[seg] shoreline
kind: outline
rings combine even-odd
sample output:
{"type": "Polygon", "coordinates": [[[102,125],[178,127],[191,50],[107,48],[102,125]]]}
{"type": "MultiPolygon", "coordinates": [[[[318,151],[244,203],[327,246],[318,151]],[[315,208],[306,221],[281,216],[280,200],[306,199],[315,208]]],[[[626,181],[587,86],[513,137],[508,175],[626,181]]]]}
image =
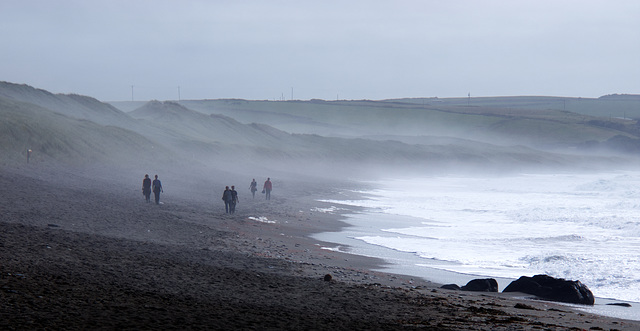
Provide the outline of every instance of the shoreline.
{"type": "MultiPolygon", "coordinates": [[[[462,286],[473,279],[493,278],[498,282],[499,292],[517,278],[494,276],[478,275],[471,273],[458,272],[429,266],[430,260],[426,260],[420,266],[406,267],[417,259],[411,252],[404,252],[361,242],[350,237],[358,235],[343,229],[347,227],[355,227],[357,232],[358,222],[349,223],[349,218],[366,218],[368,214],[371,218],[380,217],[364,208],[348,204],[341,204],[339,200],[323,201],[329,203],[332,208],[343,211],[337,216],[348,224],[340,231],[331,233],[327,232],[312,235],[315,239],[333,244],[336,249],[345,248],[342,253],[359,255],[383,261],[382,265],[373,267],[375,271],[419,278],[438,287],[447,284],[455,284],[462,286]],[[387,257],[378,257],[382,255],[387,257]]],[[[568,304],[557,302],[555,303],[567,306],[577,310],[609,317],[631,320],[640,322],[640,302],[595,296],[595,306],[587,306],[568,304]],[[629,304],[631,307],[621,307],[617,304],[629,304]]],[[[529,295],[521,294],[524,300],[538,300],[534,298],[525,298],[529,295]]]]}
{"type": "Polygon", "coordinates": [[[323,214],[315,209],[323,207],[315,198],[333,190],[330,184],[312,187],[293,181],[278,180],[271,201],[247,199],[242,193],[237,215],[226,215],[217,192],[201,196],[175,196],[173,192],[183,192],[166,182],[161,205],[146,204],[135,182],[132,189],[122,183],[103,190],[104,180],[70,176],[68,172],[60,179],[53,170],[26,174],[23,169],[0,169],[0,209],[2,213],[0,237],[0,326],[10,329],[26,328],[81,329],[93,328],[114,329],[219,328],[232,329],[402,329],[421,327],[436,329],[501,330],[536,327],[551,329],[592,328],[631,330],[640,328],[640,323],[579,312],[559,304],[528,300],[501,294],[441,290],[438,285],[419,278],[377,271],[386,261],[323,249],[325,243],[312,238],[313,233],[341,230],[346,224],[340,216],[323,214]],[[261,217],[276,223],[255,221],[261,217]],[[331,274],[332,281],[322,279],[331,274]]]}

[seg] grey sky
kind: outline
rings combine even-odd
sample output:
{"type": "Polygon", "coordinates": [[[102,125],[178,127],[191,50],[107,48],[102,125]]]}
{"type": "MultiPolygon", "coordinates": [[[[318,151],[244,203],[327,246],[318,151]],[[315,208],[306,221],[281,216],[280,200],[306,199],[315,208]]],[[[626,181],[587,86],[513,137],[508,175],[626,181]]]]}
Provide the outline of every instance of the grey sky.
{"type": "Polygon", "coordinates": [[[104,101],[130,100],[132,84],[135,100],[176,100],[179,86],[181,99],[232,98],[259,99],[290,99],[292,92],[295,99],[380,99],[402,97],[433,97],[536,95],[595,97],[612,93],[640,93],[640,0],[569,1],[548,0],[524,1],[477,1],[470,0],[426,1],[332,1],[256,1],[26,0],[0,0],[0,80],[27,84],[56,93],[75,93],[92,96],[104,101]]]}

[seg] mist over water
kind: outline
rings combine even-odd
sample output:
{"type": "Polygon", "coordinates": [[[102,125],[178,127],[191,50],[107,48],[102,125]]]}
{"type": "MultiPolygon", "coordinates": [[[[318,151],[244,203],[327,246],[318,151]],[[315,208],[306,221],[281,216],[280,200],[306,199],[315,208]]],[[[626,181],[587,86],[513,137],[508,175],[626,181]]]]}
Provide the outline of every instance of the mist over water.
{"type": "MultiPolygon", "coordinates": [[[[365,212],[346,219],[352,225],[341,234],[345,244],[353,245],[356,253],[384,258],[392,256],[394,252],[403,252],[411,257],[403,260],[393,259],[392,263],[403,263],[397,267],[415,270],[424,269],[424,277],[428,279],[430,272],[426,267],[483,277],[517,278],[524,275],[546,274],[556,277],[581,281],[591,289],[595,296],[629,301],[640,302],[640,172],[620,172],[589,174],[529,174],[504,177],[435,177],[406,180],[389,179],[374,183],[377,188],[366,192],[367,200],[330,201],[334,203],[365,207],[365,212]]],[[[332,236],[332,240],[340,240],[338,236],[332,236]]]]}

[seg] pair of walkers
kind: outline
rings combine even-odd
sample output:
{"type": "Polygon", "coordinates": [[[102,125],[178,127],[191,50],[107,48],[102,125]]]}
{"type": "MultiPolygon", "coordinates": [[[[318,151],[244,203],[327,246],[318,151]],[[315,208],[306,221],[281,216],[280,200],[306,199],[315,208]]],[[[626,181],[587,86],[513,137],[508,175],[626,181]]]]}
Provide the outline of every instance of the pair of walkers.
{"type": "Polygon", "coordinates": [[[160,197],[160,193],[163,192],[161,181],[158,179],[158,175],[155,175],[155,179],[152,182],[148,174],[145,174],[145,178],[143,179],[143,183],[142,190],[145,197],[146,202],[150,203],[150,196],[152,191],[155,196],[155,204],[159,204],[160,197]]]}
{"type": "Polygon", "coordinates": [[[235,209],[236,205],[239,201],[237,191],[235,190],[235,186],[231,186],[231,189],[229,189],[229,186],[226,186],[222,198],[225,204],[225,209],[226,213],[233,214],[235,213],[235,209]]]}
{"type": "MultiPolygon", "coordinates": [[[[271,193],[272,189],[272,183],[268,177],[263,186],[263,188],[262,193],[266,195],[265,196],[266,200],[270,200],[271,193]]],[[[255,193],[257,190],[257,183],[255,179],[253,179],[249,187],[252,194],[253,198],[255,198],[255,193]]]]}
{"type": "MultiPolygon", "coordinates": [[[[238,194],[234,186],[230,187],[226,185],[222,198],[225,204],[225,212],[230,214],[234,214],[236,206],[239,202],[238,194]]],[[[265,194],[266,200],[270,200],[270,196],[272,189],[272,184],[269,178],[265,181],[262,192],[265,194]]],[[[251,183],[249,188],[252,194],[253,198],[255,198],[255,193],[257,190],[257,183],[254,178],[251,183]]]]}

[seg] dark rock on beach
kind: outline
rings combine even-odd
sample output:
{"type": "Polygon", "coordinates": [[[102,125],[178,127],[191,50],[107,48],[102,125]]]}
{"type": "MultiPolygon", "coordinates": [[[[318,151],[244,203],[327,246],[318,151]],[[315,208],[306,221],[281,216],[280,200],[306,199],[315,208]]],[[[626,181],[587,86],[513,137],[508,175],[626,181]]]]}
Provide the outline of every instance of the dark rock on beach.
{"type": "Polygon", "coordinates": [[[464,286],[460,289],[464,291],[485,292],[498,292],[498,282],[494,279],[489,278],[487,279],[474,279],[470,281],[464,286]]]}
{"type": "Polygon", "coordinates": [[[546,275],[536,275],[532,277],[523,276],[509,284],[502,292],[520,292],[534,295],[546,300],[569,303],[589,305],[594,305],[595,300],[593,294],[587,287],[579,281],[574,281],[556,278],[546,275]]]}
{"type": "Polygon", "coordinates": [[[446,284],[440,287],[443,289],[462,291],[481,292],[498,292],[498,284],[496,280],[488,278],[490,279],[474,279],[470,281],[465,285],[461,287],[456,284],[446,284]]]}
{"type": "Polygon", "coordinates": [[[441,286],[442,289],[452,290],[456,290],[457,291],[461,290],[460,286],[459,286],[456,284],[446,284],[441,286]]]}

